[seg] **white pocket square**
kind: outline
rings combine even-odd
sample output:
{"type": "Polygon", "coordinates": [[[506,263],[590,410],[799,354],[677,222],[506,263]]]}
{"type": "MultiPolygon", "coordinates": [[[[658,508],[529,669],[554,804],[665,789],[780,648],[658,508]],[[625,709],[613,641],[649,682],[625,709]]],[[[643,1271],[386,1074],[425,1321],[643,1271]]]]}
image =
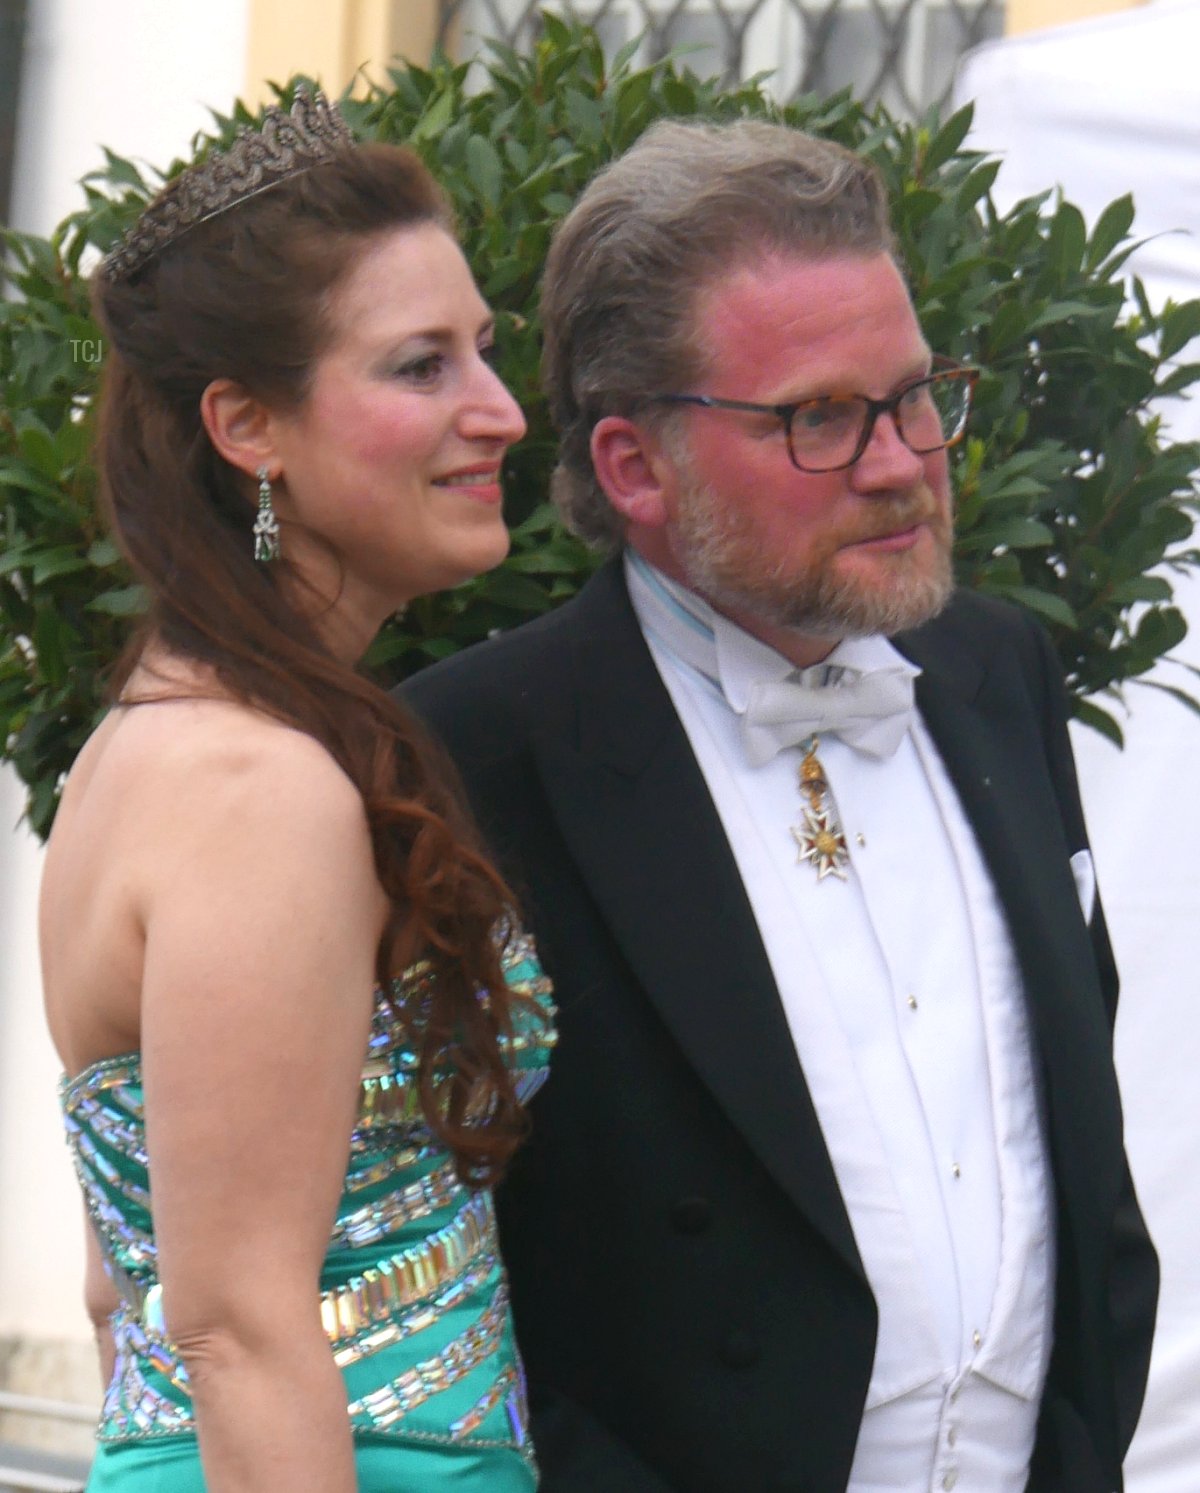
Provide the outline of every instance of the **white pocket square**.
{"type": "Polygon", "coordinates": [[[1071,854],[1070,865],[1085,922],[1090,924],[1094,912],[1096,897],[1096,877],[1093,859],[1089,850],[1084,849],[1071,854]]]}

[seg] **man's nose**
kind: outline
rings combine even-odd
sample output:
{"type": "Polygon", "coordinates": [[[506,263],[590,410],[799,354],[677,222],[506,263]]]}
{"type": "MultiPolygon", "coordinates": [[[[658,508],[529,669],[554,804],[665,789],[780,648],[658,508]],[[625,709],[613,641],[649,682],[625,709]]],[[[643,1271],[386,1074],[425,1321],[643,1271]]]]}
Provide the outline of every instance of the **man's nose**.
{"type": "Polygon", "coordinates": [[[856,490],[868,493],[910,486],[924,475],[924,458],[910,449],[901,437],[895,414],[889,411],[880,411],[876,418],[864,451],[850,471],[851,484],[856,490]]]}

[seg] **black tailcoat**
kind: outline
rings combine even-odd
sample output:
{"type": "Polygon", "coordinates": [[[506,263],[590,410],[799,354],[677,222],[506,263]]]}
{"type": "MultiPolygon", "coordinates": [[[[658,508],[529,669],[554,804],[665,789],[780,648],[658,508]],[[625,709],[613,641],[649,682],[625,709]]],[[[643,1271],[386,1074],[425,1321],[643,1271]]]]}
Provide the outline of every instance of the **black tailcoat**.
{"type": "MultiPolygon", "coordinates": [[[[685,734],[635,622],[619,564],[609,564],[562,609],[420,674],[406,696],[452,753],[488,842],[516,886],[558,996],[561,1038],[549,1082],[533,1105],[533,1136],[500,1192],[502,1234],[548,1493],[841,1493],[846,1484],[872,1364],[877,1315],[813,1105],[735,861],[685,734]]],[[[1145,1390],[1158,1268],[1131,1190],[1111,1048],[1117,981],[1101,913],[1085,926],[1068,858],[1087,844],[1056,664],[1041,630],[1013,608],[961,593],[941,618],[895,641],[920,668],[917,702],[974,830],[1004,909],[1022,974],[1044,1090],[1058,1220],[1055,1342],[1030,1487],[1040,1493],[1112,1493],[1145,1390]]]]}

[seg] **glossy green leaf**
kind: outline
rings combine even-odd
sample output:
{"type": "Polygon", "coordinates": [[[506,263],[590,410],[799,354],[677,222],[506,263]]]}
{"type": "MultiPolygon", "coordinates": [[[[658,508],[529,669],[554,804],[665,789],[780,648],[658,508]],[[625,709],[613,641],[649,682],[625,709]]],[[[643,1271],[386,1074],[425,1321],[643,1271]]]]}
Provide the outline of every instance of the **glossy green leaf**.
{"type": "Polygon", "coordinates": [[[1118,723],[1111,713],[1104,710],[1092,700],[1084,698],[1076,698],[1073,703],[1073,714],[1077,719],[1109,740],[1118,748],[1122,748],[1124,744],[1124,735],[1118,723]]]}
{"type": "Polygon", "coordinates": [[[1159,351],[1162,358],[1169,359],[1179,352],[1194,338],[1200,335],[1200,298],[1175,306],[1169,306],[1163,313],[1161,319],[1162,328],[1159,351]]]}
{"type": "Polygon", "coordinates": [[[1019,603],[1048,621],[1070,628],[1078,627],[1078,620],[1075,611],[1062,596],[1026,585],[1008,587],[1005,592],[1009,599],[1019,603]]]}
{"type": "Polygon", "coordinates": [[[485,202],[494,207],[499,202],[503,177],[503,167],[499,156],[491,141],[482,135],[472,134],[466,142],[467,173],[472,184],[485,202]]]}
{"type": "Polygon", "coordinates": [[[935,172],[953,157],[962,145],[971,127],[974,106],[969,102],[949,118],[933,138],[924,154],[922,165],[926,174],[935,172]]]}
{"type": "Polygon", "coordinates": [[[115,588],[102,592],[87,603],[87,610],[115,617],[133,617],[141,614],[146,608],[148,598],[144,588],[139,584],[125,587],[115,588]]]}
{"type": "Polygon", "coordinates": [[[1135,213],[1133,195],[1128,193],[1109,204],[1099,216],[1088,244],[1087,262],[1090,267],[1094,268],[1102,263],[1128,234],[1133,222],[1135,213]]]}
{"type": "Polygon", "coordinates": [[[448,127],[453,117],[458,101],[454,92],[446,92],[432,98],[427,108],[413,126],[409,137],[414,144],[436,138],[448,127]]]}

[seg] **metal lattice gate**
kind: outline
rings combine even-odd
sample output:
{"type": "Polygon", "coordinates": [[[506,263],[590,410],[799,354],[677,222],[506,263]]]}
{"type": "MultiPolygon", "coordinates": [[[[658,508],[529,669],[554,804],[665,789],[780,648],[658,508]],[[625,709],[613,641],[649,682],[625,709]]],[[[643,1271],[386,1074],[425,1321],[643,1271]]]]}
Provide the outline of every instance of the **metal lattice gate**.
{"type": "Polygon", "coordinates": [[[1003,0],[556,0],[439,0],[439,42],[457,55],[470,56],[490,37],[523,51],[533,42],[542,8],[594,26],[610,53],[637,36],[643,37],[637,60],[644,65],[674,49],[687,48],[686,64],[698,73],[715,74],[730,82],[759,73],[770,73],[772,90],[784,101],[807,91],[828,94],[849,86],[859,99],[882,103],[899,116],[916,117],[932,104],[944,107],[950,96],[955,66],[966,49],[1003,32],[1003,0]]]}

